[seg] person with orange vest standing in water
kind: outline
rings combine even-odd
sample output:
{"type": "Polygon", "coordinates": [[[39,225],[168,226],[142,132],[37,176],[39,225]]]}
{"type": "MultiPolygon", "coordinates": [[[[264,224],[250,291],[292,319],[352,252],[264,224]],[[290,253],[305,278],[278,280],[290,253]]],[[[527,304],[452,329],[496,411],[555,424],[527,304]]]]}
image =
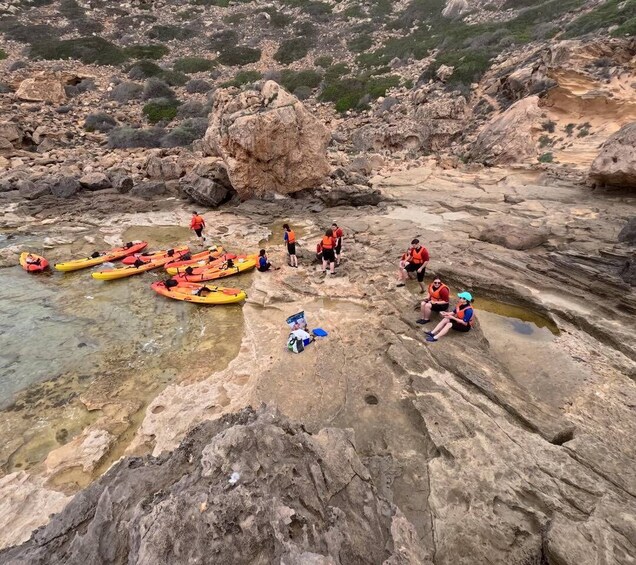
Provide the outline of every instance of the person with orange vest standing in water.
{"type": "Polygon", "coordinates": [[[443,283],[439,277],[435,277],[434,281],[429,285],[427,295],[421,303],[421,318],[417,320],[417,324],[425,324],[430,322],[431,312],[443,312],[448,310],[450,297],[450,291],[448,286],[443,283]]]}
{"type": "Polygon", "coordinates": [[[298,267],[298,262],[296,254],[296,239],[294,231],[290,227],[288,223],[283,225],[284,232],[283,237],[286,244],[289,257],[289,266],[296,268],[298,267]]]}
{"type": "Polygon", "coordinates": [[[327,229],[322,239],[322,272],[326,274],[327,263],[330,267],[330,274],[335,276],[335,264],[336,258],[335,251],[337,242],[332,229],[327,229]]]}
{"type": "Polygon", "coordinates": [[[336,261],[336,266],[340,266],[340,257],[342,249],[342,242],[344,234],[342,229],[334,222],[331,229],[332,229],[333,235],[336,241],[335,253],[336,261]]]}
{"type": "Polygon", "coordinates": [[[201,238],[204,243],[207,239],[203,234],[203,230],[205,227],[205,221],[203,217],[199,215],[197,211],[193,211],[190,227],[196,233],[197,237],[201,238]]]}
{"type": "Polygon", "coordinates": [[[415,273],[419,284],[421,294],[426,292],[423,282],[426,268],[430,259],[427,249],[420,245],[419,239],[412,239],[409,251],[409,256],[404,268],[401,269],[400,276],[400,281],[397,285],[399,288],[405,286],[405,282],[411,273],[415,273]]]}
{"type": "Polygon", "coordinates": [[[451,329],[461,332],[469,332],[473,325],[475,320],[474,310],[472,305],[473,299],[472,295],[468,292],[462,292],[458,294],[460,300],[458,304],[452,312],[442,312],[443,320],[431,331],[426,333],[428,342],[435,342],[448,333],[451,329]]]}

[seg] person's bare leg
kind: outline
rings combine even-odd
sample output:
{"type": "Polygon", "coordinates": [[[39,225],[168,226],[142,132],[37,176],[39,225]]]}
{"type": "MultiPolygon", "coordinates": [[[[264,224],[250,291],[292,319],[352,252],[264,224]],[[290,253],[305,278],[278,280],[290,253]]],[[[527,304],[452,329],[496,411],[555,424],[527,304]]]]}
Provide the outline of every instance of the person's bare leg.
{"type": "Polygon", "coordinates": [[[328,264],[327,260],[323,258],[322,263],[322,273],[324,273],[326,272],[327,264],[328,264]]]}
{"type": "Polygon", "coordinates": [[[330,262],[330,271],[332,275],[335,274],[335,262],[330,262]]]}
{"type": "Polygon", "coordinates": [[[298,262],[297,257],[294,253],[294,255],[290,255],[291,264],[293,267],[297,267],[298,266],[298,262]]]}
{"type": "Polygon", "coordinates": [[[421,310],[421,319],[423,320],[430,321],[430,318],[432,310],[432,305],[430,301],[423,301],[422,300],[420,312],[421,310]]]}
{"type": "Polygon", "coordinates": [[[432,331],[431,333],[436,335],[447,325],[451,324],[450,320],[446,319],[448,318],[443,318],[439,323],[432,331]]]}
{"type": "Polygon", "coordinates": [[[446,335],[452,328],[452,323],[449,322],[449,323],[444,326],[435,336],[435,339],[438,339],[446,335]]]}
{"type": "Polygon", "coordinates": [[[420,282],[418,281],[420,288],[422,293],[426,292],[426,290],[424,286],[423,282],[420,282]]]}

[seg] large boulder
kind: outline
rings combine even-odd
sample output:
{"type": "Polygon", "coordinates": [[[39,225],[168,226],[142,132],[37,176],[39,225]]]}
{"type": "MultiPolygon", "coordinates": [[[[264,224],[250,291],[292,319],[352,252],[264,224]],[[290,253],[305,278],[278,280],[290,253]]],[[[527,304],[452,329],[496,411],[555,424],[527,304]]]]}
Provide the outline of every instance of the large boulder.
{"type": "Polygon", "coordinates": [[[624,242],[630,244],[636,244],[636,216],[630,218],[620,231],[617,238],[619,242],[624,242]]]}
{"type": "Polygon", "coordinates": [[[9,121],[0,122],[0,150],[5,149],[13,149],[21,144],[23,136],[23,131],[17,123],[9,121]]]}
{"type": "Polygon", "coordinates": [[[18,99],[26,101],[33,101],[50,102],[56,104],[62,103],[67,99],[63,82],[60,77],[48,74],[40,75],[28,78],[22,81],[15,94],[18,99]]]}
{"type": "Polygon", "coordinates": [[[369,472],[359,458],[351,430],[325,429],[312,434],[273,411],[245,409],[236,414],[203,423],[192,431],[175,451],[157,457],[125,458],[84,491],[77,494],[49,524],[35,533],[26,543],[0,552],[0,563],[65,563],[71,565],[91,563],[117,563],[165,565],[175,563],[283,563],[287,565],[375,563],[426,563],[413,526],[375,489],[369,472]]]}
{"type": "Polygon", "coordinates": [[[159,181],[142,181],[137,184],[130,190],[130,194],[133,196],[144,199],[153,199],[156,197],[162,197],[170,194],[170,191],[165,182],[159,181]]]}
{"type": "Polygon", "coordinates": [[[59,198],[69,198],[81,190],[81,186],[79,182],[76,178],[67,176],[59,175],[61,176],[54,177],[50,183],[50,190],[53,195],[59,198]]]}
{"type": "Polygon", "coordinates": [[[20,196],[28,200],[32,200],[51,194],[51,188],[47,183],[41,182],[35,183],[27,179],[17,180],[15,187],[19,192],[20,196]]]}
{"type": "Polygon", "coordinates": [[[589,174],[589,180],[596,185],[605,185],[628,188],[636,188],[636,122],[623,126],[620,130],[609,137],[602,146],[599,153],[592,163],[589,174]]]}
{"type": "Polygon", "coordinates": [[[229,179],[228,173],[223,164],[219,162],[216,167],[198,167],[180,179],[179,186],[181,192],[192,202],[203,206],[212,208],[217,207],[231,199],[236,193],[233,188],[229,179]]]}
{"type": "Polygon", "coordinates": [[[250,90],[240,92],[236,89],[222,89],[215,92],[213,108],[208,129],[205,135],[205,144],[211,154],[220,156],[225,163],[231,183],[242,199],[261,196],[270,193],[288,194],[300,190],[319,186],[330,171],[326,153],[331,134],[326,127],[309,112],[300,101],[273,81],[266,81],[260,91],[250,90]]]}
{"type": "Polygon", "coordinates": [[[537,156],[537,145],[535,138],[541,128],[540,123],[542,113],[539,107],[539,96],[530,96],[515,103],[496,119],[486,124],[479,134],[470,152],[470,157],[474,160],[488,165],[521,163],[537,156]]]}
{"type": "Polygon", "coordinates": [[[92,191],[105,189],[111,187],[111,180],[104,173],[98,172],[94,172],[86,174],[79,179],[81,186],[86,189],[92,191]]]}

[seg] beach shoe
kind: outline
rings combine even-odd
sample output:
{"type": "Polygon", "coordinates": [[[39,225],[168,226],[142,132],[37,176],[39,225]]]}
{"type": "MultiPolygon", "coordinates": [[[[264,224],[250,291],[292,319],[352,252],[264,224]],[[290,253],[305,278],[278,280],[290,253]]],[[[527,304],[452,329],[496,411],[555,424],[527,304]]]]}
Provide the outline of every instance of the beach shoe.
{"type": "Polygon", "coordinates": [[[415,323],[422,325],[426,324],[430,322],[430,318],[429,320],[423,319],[419,319],[415,321],[417,322],[415,323]]]}
{"type": "Polygon", "coordinates": [[[438,339],[431,335],[428,335],[426,339],[427,342],[437,342],[438,340],[438,339]]]}

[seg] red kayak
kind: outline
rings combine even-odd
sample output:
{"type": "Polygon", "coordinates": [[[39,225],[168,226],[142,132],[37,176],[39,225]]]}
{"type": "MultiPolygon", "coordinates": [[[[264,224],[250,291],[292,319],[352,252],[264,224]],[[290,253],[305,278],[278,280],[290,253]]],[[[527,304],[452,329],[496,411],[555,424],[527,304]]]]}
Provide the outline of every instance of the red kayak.
{"type": "Polygon", "coordinates": [[[176,258],[188,252],[188,246],[180,246],[172,249],[150,252],[137,253],[125,257],[122,261],[123,264],[130,265],[134,264],[138,259],[145,263],[153,262],[168,257],[172,257],[176,258]]]}
{"type": "Polygon", "coordinates": [[[49,267],[49,262],[43,257],[32,253],[24,252],[20,255],[19,261],[22,268],[29,272],[41,272],[45,270],[49,267]]]}

